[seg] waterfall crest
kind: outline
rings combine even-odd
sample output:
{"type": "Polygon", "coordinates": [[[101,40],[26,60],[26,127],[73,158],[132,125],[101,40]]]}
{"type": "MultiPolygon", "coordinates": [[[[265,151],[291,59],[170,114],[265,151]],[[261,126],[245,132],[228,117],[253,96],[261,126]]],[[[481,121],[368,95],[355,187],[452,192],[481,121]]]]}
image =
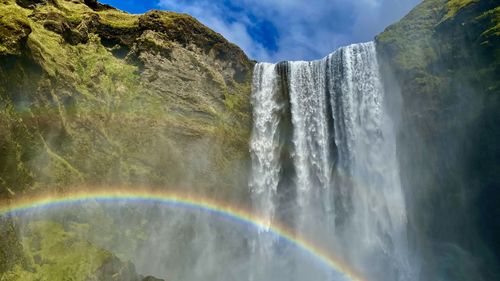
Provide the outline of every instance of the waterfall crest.
{"type": "MultiPolygon", "coordinates": [[[[414,280],[406,238],[407,220],[396,155],[396,144],[393,125],[384,108],[384,92],[378,65],[375,44],[371,42],[342,48],[321,60],[309,62],[285,62],[278,64],[260,63],[255,66],[252,100],[254,111],[254,126],[250,149],[252,157],[252,178],[250,185],[255,209],[270,222],[274,220],[284,221],[296,231],[336,253],[357,270],[374,280],[414,280]]],[[[267,256],[277,246],[267,243],[258,243],[264,248],[267,256]]]]}

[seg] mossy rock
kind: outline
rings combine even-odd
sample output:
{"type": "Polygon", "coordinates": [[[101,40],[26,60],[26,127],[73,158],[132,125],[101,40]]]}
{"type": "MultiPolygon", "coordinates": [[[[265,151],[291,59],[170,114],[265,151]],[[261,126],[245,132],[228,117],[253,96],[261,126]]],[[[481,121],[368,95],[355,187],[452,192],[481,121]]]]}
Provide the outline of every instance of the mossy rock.
{"type": "Polygon", "coordinates": [[[0,280],[4,281],[25,280],[72,280],[76,281],[107,280],[135,281],[150,280],[159,280],[152,277],[143,277],[136,273],[134,265],[129,262],[123,262],[109,252],[95,246],[89,242],[77,231],[66,229],[60,224],[54,221],[34,221],[28,223],[18,235],[22,240],[22,247],[24,262],[18,262],[8,270],[1,271],[2,273],[0,280]]]}
{"type": "Polygon", "coordinates": [[[246,192],[246,176],[249,158],[247,145],[250,133],[251,119],[249,96],[253,64],[240,49],[190,16],[168,12],[154,11],[141,15],[131,15],[93,1],[41,1],[32,5],[20,5],[14,1],[8,1],[1,8],[10,16],[3,21],[10,33],[11,43],[0,43],[3,53],[0,53],[0,105],[4,105],[2,112],[3,133],[0,139],[5,145],[6,156],[0,159],[0,167],[6,167],[0,174],[1,195],[10,196],[33,189],[38,190],[51,189],[59,190],[81,185],[149,185],[161,187],[184,186],[209,193],[218,188],[229,197],[246,192]],[[23,136],[12,137],[13,123],[22,128],[23,136]],[[200,147],[204,155],[194,155],[192,147],[200,147]],[[25,178],[19,185],[14,175],[25,178]],[[14,172],[11,167],[20,167],[14,172]]]}
{"type": "Polygon", "coordinates": [[[31,32],[31,27],[27,17],[27,11],[20,7],[13,5],[2,5],[0,8],[0,55],[20,55],[23,47],[26,42],[27,38],[31,32]]]}
{"type": "MultiPolygon", "coordinates": [[[[459,280],[478,280],[478,274],[485,280],[495,280],[500,278],[499,270],[488,270],[500,268],[496,253],[500,252],[500,224],[493,217],[500,217],[498,189],[500,185],[500,152],[497,147],[500,142],[500,129],[492,124],[500,122],[500,41],[498,35],[498,0],[425,0],[399,22],[390,26],[376,38],[381,65],[395,79],[388,84],[392,91],[401,93],[402,103],[400,130],[398,137],[398,157],[402,166],[401,175],[407,194],[412,203],[408,208],[410,227],[418,234],[410,238],[416,250],[424,249],[421,279],[436,279],[436,270],[451,259],[461,260],[459,256],[441,254],[443,245],[454,245],[468,256],[481,257],[470,264],[472,269],[462,275],[459,280]]],[[[445,280],[447,273],[442,273],[445,280]]]]}
{"type": "MultiPolygon", "coordinates": [[[[132,15],[92,1],[72,0],[31,1],[1,0],[0,11],[0,199],[10,199],[34,193],[63,192],[82,187],[123,186],[146,186],[239,201],[246,199],[249,156],[248,145],[251,127],[250,93],[253,62],[236,46],[188,15],[157,11],[152,11],[143,15],[132,15]]],[[[46,281],[49,275],[59,279],[65,274],[76,276],[74,280],[92,280],[122,264],[115,256],[130,257],[130,253],[115,244],[116,254],[107,252],[81,238],[81,230],[52,222],[42,222],[29,225],[31,233],[22,240],[23,255],[0,264],[3,270],[9,270],[9,279],[38,278],[46,281]],[[65,245],[77,249],[79,253],[65,251],[65,245]],[[51,257],[50,250],[58,254],[51,257]]],[[[2,254],[18,252],[14,244],[2,254]]],[[[132,269],[127,264],[123,264],[125,272],[132,269]]],[[[101,237],[111,240],[110,235],[101,237]]]]}

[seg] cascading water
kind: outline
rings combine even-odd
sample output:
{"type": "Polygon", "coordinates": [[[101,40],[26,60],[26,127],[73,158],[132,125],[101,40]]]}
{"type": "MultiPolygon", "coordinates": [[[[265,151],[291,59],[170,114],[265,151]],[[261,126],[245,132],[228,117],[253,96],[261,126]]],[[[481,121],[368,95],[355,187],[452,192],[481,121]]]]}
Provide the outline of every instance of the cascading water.
{"type": "Polygon", "coordinates": [[[264,217],[270,221],[274,214],[274,208],[273,199],[276,194],[280,177],[279,137],[279,127],[281,106],[280,105],[279,99],[275,93],[277,90],[277,78],[274,72],[275,68],[273,64],[265,63],[260,63],[255,68],[253,87],[252,103],[254,112],[254,127],[251,144],[253,167],[250,185],[253,197],[253,202],[259,205],[255,208],[262,212],[264,217]]]}
{"type": "MultiPolygon", "coordinates": [[[[311,240],[316,241],[345,260],[351,266],[372,280],[416,280],[410,265],[411,260],[406,239],[406,217],[404,199],[400,182],[396,154],[396,143],[392,123],[384,108],[384,95],[374,43],[363,43],[342,48],[322,60],[310,62],[286,62],[278,64],[259,63],[255,68],[252,100],[254,108],[254,126],[251,147],[253,170],[250,186],[255,209],[270,221],[283,220],[298,232],[311,240]]],[[[255,253],[261,259],[269,259],[276,246],[271,243],[258,243],[255,253]]],[[[300,273],[300,263],[293,267],[300,273]]]]}

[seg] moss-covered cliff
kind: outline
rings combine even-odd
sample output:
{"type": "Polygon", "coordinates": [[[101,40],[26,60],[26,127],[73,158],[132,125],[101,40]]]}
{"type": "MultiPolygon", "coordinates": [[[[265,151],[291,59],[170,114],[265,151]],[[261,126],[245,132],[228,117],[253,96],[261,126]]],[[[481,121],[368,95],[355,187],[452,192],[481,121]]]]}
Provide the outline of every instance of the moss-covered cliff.
{"type": "MultiPolygon", "coordinates": [[[[98,186],[144,186],[167,189],[173,188],[238,200],[246,191],[248,166],[248,141],[251,125],[249,96],[253,64],[241,50],[188,15],[157,11],[152,11],[142,15],[131,15],[91,0],[0,0],[0,200],[13,199],[26,193],[61,192],[76,188],[98,186]]],[[[128,276],[136,276],[131,267],[87,241],[89,237],[74,229],[61,228],[57,223],[29,224],[21,228],[31,230],[20,233],[16,220],[1,221],[0,280],[41,280],[63,274],[84,280],[112,280],[126,280],[114,274],[119,271],[128,276]],[[52,249],[65,245],[80,249],[75,252],[51,251],[42,247],[46,244],[52,249]]],[[[121,244],[137,240],[133,232],[142,226],[138,224],[121,244]]],[[[131,259],[130,254],[114,253],[126,260],[131,259]]],[[[100,238],[115,241],[116,233],[100,238]]],[[[115,227],[114,221],[107,220],[106,229],[115,227]]],[[[127,244],[132,254],[135,244],[127,244]]]]}
{"type": "Polygon", "coordinates": [[[91,1],[41,0],[37,1],[3,0],[0,5],[0,155],[0,195],[5,198],[30,190],[65,189],[81,185],[144,185],[166,187],[185,187],[228,192],[246,184],[247,141],[250,133],[250,111],[249,100],[252,63],[240,49],[187,15],[156,11],[152,11],[142,15],[131,15],[91,1]]]}
{"type": "Polygon", "coordinates": [[[495,0],[425,0],[399,22],[389,27],[377,37],[378,49],[385,65],[394,74],[394,80],[388,83],[401,92],[403,109],[398,151],[403,173],[402,178],[408,191],[407,200],[410,210],[410,222],[417,236],[412,238],[424,261],[421,280],[432,280],[436,270],[442,280],[494,280],[498,278],[498,261],[500,249],[500,208],[498,204],[500,200],[500,151],[498,147],[500,140],[500,19],[500,3],[495,0]]]}

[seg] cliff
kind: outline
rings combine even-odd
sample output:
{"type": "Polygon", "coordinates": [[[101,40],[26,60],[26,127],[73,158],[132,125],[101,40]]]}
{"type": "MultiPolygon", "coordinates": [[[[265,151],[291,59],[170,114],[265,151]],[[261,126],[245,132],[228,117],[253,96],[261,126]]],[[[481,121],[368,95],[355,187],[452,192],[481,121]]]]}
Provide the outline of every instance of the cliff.
{"type": "Polygon", "coordinates": [[[250,132],[250,86],[253,64],[241,50],[188,15],[156,11],[152,11],[142,15],[131,15],[91,1],[40,0],[36,1],[2,0],[0,7],[0,132],[0,186],[0,195],[5,198],[14,196],[27,190],[62,190],[83,185],[138,185],[183,188],[228,192],[246,185],[247,142],[250,132]]]}
{"type": "Polygon", "coordinates": [[[408,190],[407,199],[410,215],[409,220],[416,236],[411,238],[416,250],[423,258],[422,280],[430,280],[434,273],[447,280],[498,280],[498,261],[500,250],[500,209],[498,205],[500,180],[500,151],[497,146],[500,141],[500,99],[500,8],[496,0],[425,0],[399,22],[389,27],[376,38],[384,69],[393,76],[387,82],[393,92],[400,92],[402,107],[398,145],[398,152],[401,164],[403,181],[408,190]],[[457,269],[456,264],[466,265],[457,269]]]}
{"type": "MultiPolygon", "coordinates": [[[[250,87],[254,62],[250,61],[239,48],[188,15],[153,10],[143,15],[132,15],[90,0],[0,0],[0,201],[38,192],[63,192],[82,187],[105,186],[145,186],[151,188],[174,189],[237,200],[246,194],[249,155],[248,140],[251,128],[250,87]]],[[[82,280],[130,280],[140,280],[132,266],[119,260],[112,254],[87,241],[89,237],[82,229],[93,227],[107,232],[98,239],[114,242],[119,233],[107,230],[118,227],[111,217],[101,216],[106,225],[98,225],[100,220],[91,219],[79,229],[53,222],[24,224],[16,219],[0,220],[0,228],[3,234],[0,238],[0,280],[23,280],[52,277],[66,274],[82,280]],[[68,252],[64,245],[74,247],[75,252],[68,252]],[[116,272],[122,272],[123,277],[116,277],[116,272]]],[[[143,218],[130,220],[125,243],[114,248],[123,261],[131,260],[135,245],[144,239],[141,230],[143,218]],[[115,248],[126,247],[129,252],[123,253],[115,248]]]]}

